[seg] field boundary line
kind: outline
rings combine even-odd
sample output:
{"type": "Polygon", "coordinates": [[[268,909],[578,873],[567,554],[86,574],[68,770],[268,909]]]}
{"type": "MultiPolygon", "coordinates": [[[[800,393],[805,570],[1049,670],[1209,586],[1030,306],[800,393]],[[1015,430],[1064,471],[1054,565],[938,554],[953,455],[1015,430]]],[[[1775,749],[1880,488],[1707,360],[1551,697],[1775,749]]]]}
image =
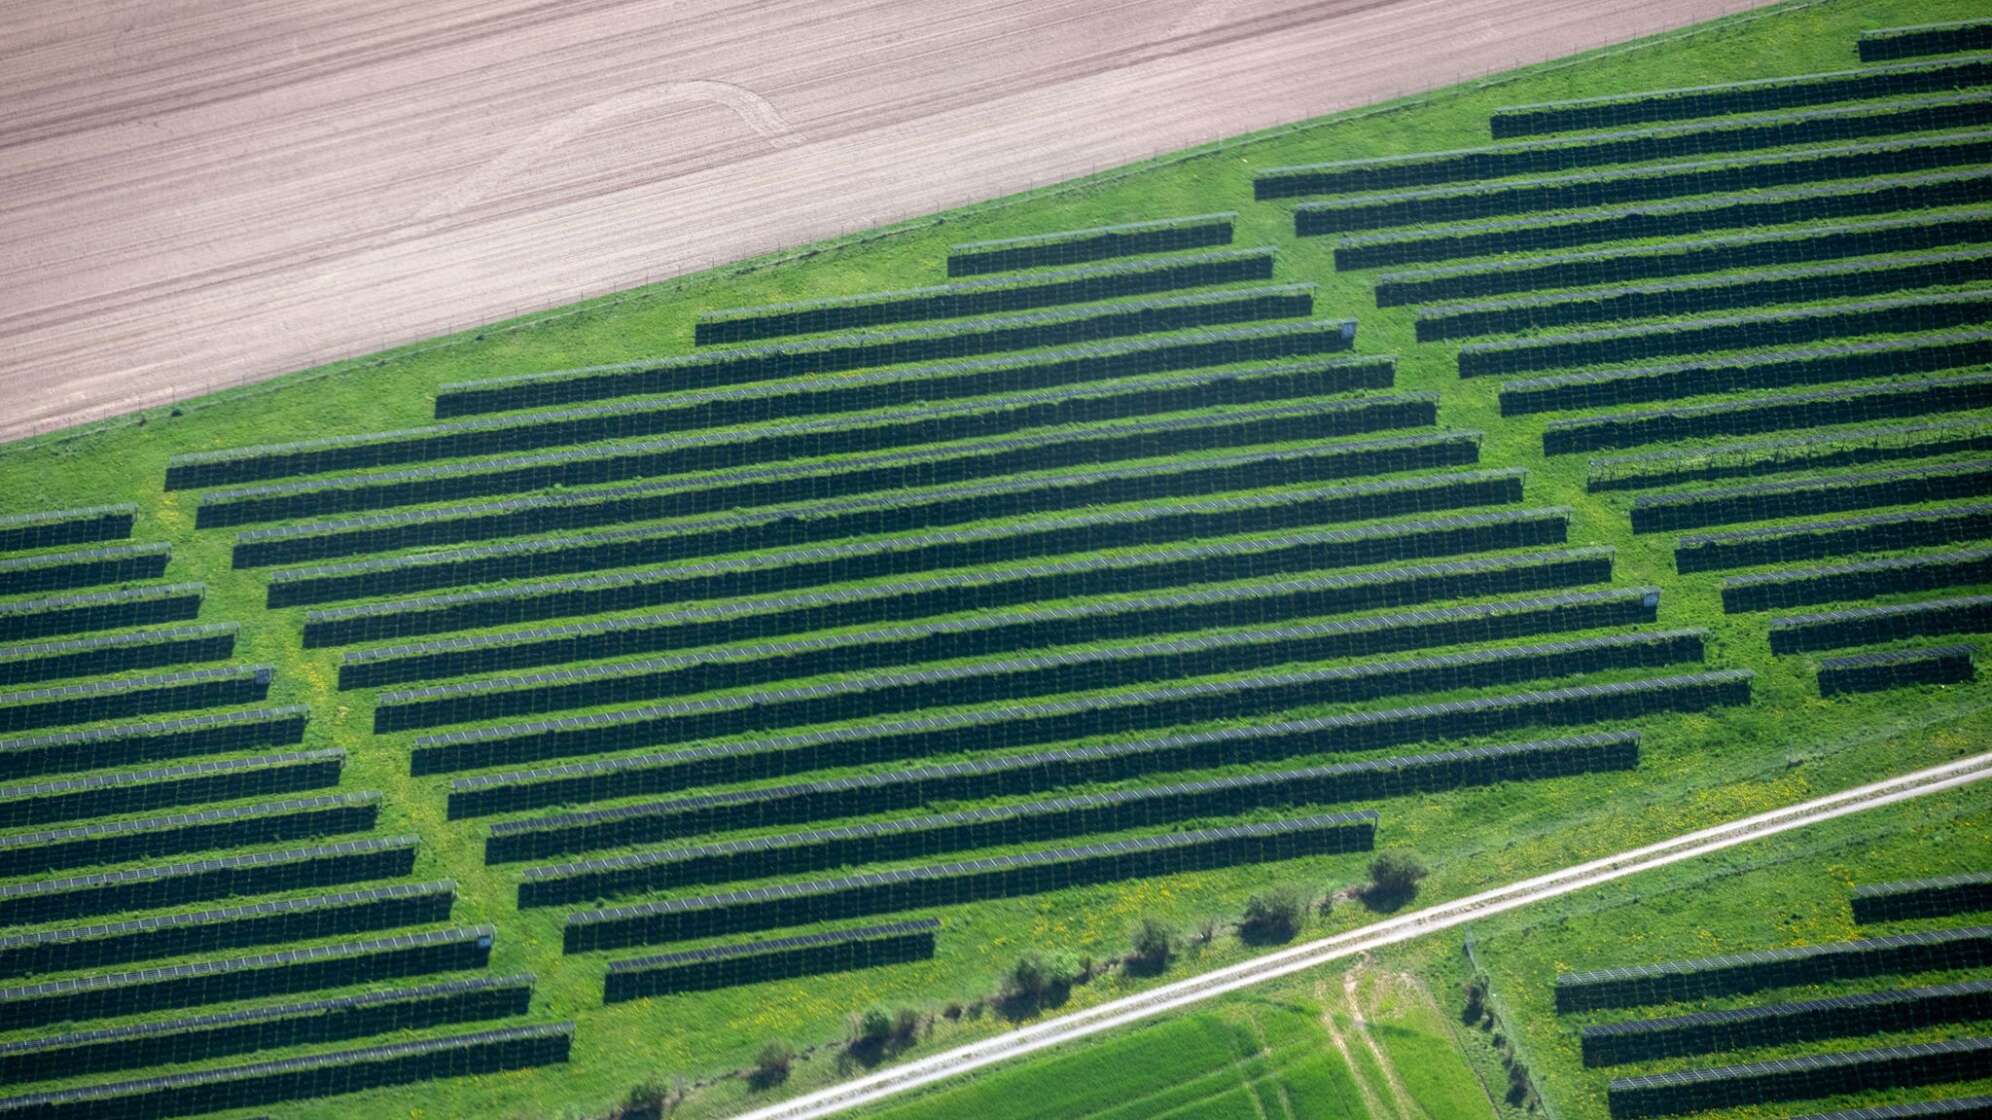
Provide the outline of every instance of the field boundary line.
{"type": "Polygon", "coordinates": [[[1992,752],[1987,752],[1709,827],[1279,951],[1013,1031],[740,1115],[738,1120],[805,1120],[871,1104],[966,1072],[1139,1021],[1303,970],[1663,866],[1720,851],[1743,843],[1992,778],[1992,752]]]}

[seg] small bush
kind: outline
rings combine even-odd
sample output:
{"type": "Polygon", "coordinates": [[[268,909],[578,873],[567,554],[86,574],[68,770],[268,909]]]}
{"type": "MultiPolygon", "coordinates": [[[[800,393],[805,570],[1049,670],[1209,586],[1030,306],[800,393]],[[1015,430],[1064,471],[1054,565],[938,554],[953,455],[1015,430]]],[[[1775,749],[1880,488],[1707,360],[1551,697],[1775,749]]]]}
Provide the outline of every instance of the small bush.
{"type": "Polygon", "coordinates": [[[1244,916],[1240,923],[1241,936],[1249,943],[1258,944],[1280,943],[1291,940],[1300,930],[1304,919],[1304,904],[1294,892],[1282,889],[1253,895],[1247,901],[1244,916]]]}
{"type": "Polygon", "coordinates": [[[748,1078],[751,1088],[766,1089],[780,1084],[788,1079],[795,1056],[794,1051],[785,1043],[777,1040],[767,1043],[757,1054],[755,1064],[748,1078]]]}
{"type": "Polygon", "coordinates": [[[1132,951],[1127,963],[1138,972],[1151,975],[1164,971],[1174,955],[1177,936],[1174,928],[1159,920],[1151,917],[1144,919],[1134,932],[1132,939],[1132,951]]]}
{"type": "Polygon", "coordinates": [[[1012,1018],[1028,1016],[1046,1005],[1056,1005],[1063,1002],[1073,984],[1079,980],[1086,966],[1069,953],[1038,954],[1028,953],[1020,958],[1005,978],[998,1000],[1002,1012],[1012,1018]]]}
{"type": "Polygon", "coordinates": [[[855,1044],[881,1045],[890,1038],[893,1028],[892,1020],[884,1010],[872,1007],[855,1018],[851,1042],[855,1044]]]}
{"type": "Polygon", "coordinates": [[[1050,985],[1050,967],[1043,957],[1034,953],[1028,953],[1018,959],[1005,979],[1003,993],[1006,998],[1021,998],[1034,1000],[1041,997],[1050,985]]]}
{"type": "Polygon", "coordinates": [[[612,1120],[660,1120],[666,1108],[674,1103],[672,1096],[663,1085],[653,1080],[647,1080],[631,1089],[612,1113],[612,1120]]]}
{"type": "Polygon", "coordinates": [[[1429,870],[1418,856],[1408,850],[1394,849],[1379,854],[1372,862],[1370,869],[1370,881],[1363,890],[1363,901],[1374,910],[1396,910],[1415,897],[1419,882],[1429,874],[1429,870]]]}
{"type": "Polygon", "coordinates": [[[1486,1004],[1488,993],[1488,982],[1484,976],[1477,974],[1463,984],[1463,992],[1465,1000],[1461,1018],[1463,1023],[1470,1025],[1481,1024],[1488,1016],[1486,1004]]]}

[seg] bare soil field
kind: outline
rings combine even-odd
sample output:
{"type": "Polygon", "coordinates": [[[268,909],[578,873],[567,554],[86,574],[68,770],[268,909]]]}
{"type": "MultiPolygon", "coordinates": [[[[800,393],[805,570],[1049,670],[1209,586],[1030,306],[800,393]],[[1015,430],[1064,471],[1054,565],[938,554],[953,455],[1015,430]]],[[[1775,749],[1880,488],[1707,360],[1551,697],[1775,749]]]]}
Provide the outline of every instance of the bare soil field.
{"type": "Polygon", "coordinates": [[[0,4],[0,400],[0,441],[121,412],[1028,187],[1167,150],[1404,94],[1753,7],[1761,0],[579,0],[552,6],[535,0],[84,0],[0,4]]]}

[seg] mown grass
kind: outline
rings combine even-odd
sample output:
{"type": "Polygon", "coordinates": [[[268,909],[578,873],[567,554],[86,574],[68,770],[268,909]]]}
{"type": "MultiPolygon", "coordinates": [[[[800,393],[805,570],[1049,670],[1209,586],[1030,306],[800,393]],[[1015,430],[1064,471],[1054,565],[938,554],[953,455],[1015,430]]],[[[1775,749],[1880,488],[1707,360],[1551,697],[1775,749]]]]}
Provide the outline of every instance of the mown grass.
{"type": "MultiPolygon", "coordinates": [[[[457,923],[493,922],[500,930],[491,969],[537,973],[534,1019],[578,1018],[575,1060],[563,1068],[436,1083],[256,1111],[285,1116],[596,1116],[639,1081],[711,1077],[745,1065],[765,1040],[832,1044],[849,1014],[871,1005],[933,1007],[987,995],[1016,954],[1033,946],[1110,957],[1124,951],[1129,926],[1150,913],[1189,928],[1205,917],[1232,917],[1245,894],[1275,880],[1320,890],[1357,881],[1363,860],[1348,856],[1175,876],[950,909],[936,960],[865,973],[600,1007],[601,958],[560,956],[560,910],[516,912],[514,868],[483,865],[480,825],[442,819],[447,777],[410,779],[405,736],[371,736],[371,693],[334,690],[338,649],[301,651],[295,632],[303,611],[265,612],[261,576],[228,568],[229,531],[193,532],[194,494],[159,490],[167,459],[175,453],[425,425],[439,384],[688,352],[697,310],[939,283],[948,243],[1152,217],[1238,209],[1238,245],[1279,245],[1278,280],[1318,282],[1318,314],[1359,318],[1358,351],[1400,354],[1398,388],[1440,392],[1442,426],[1484,430],[1482,467],[1528,466],[1528,504],[1573,506],[1571,545],[1609,544],[1620,550],[1613,587],[1655,583],[1664,589],[1659,625],[1710,628],[1710,667],[1749,667],[1759,674],[1750,708],[1639,721],[1648,734],[1641,771],[1381,802],[1385,842],[1418,848],[1436,868],[1426,894],[1441,898],[1973,749],[1992,733],[1992,689],[1985,685],[1825,702],[1816,696],[1806,658],[1770,659],[1760,616],[1723,616],[1713,589],[1726,572],[1676,577],[1669,534],[1633,537],[1625,516],[1634,494],[1585,494],[1583,456],[1542,457],[1539,418],[1514,423],[1497,414],[1494,378],[1460,382],[1450,345],[1414,345],[1410,309],[1375,310],[1366,273],[1335,274],[1327,238],[1293,239],[1287,206],[1251,203],[1250,173],[1265,166],[1484,144],[1487,112],[1498,105],[1850,67],[1856,31],[1971,11],[1966,2],[1852,1],[1796,5],[1708,29],[1327,120],[821,247],[590,302],[559,316],[497,327],[208,398],[62,438],[46,437],[0,448],[0,508],[12,512],[132,499],[142,506],[139,540],[171,540],[176,553],[168,579],[206,579],[211,589],[201,621],[241,621],[237,661],[279,666],[271,703],[309,703],[314,716],[304,747],[342,746],[352,755],[343,788],[386,792],[380,835],[417,832],[425,842],[414,877],[458,880],[457,923]]],[[[686,1115],[716,1115],[762,1098],[732,1079],[694,1096],[686,1115]]],[[[840,1074],[826,1049],[798,1065],[791,1090],[840,1074]]],[[[987,1017],[937,1029],[921,1050],[998,1029],[987,1017]]],[[[1183,967],[1205,968],[1251,952],[1224,935],[1183,967]]],[[[1081,1004],[1145,983],[1116,975],[1074,992],[1081,1004]]],[[[1317,928],[1345,928],[1368,918],[1347,906],[1317,928]]],[[[1333,1074],[1293,1073],[1297,1093],[1333,1074]]]]}

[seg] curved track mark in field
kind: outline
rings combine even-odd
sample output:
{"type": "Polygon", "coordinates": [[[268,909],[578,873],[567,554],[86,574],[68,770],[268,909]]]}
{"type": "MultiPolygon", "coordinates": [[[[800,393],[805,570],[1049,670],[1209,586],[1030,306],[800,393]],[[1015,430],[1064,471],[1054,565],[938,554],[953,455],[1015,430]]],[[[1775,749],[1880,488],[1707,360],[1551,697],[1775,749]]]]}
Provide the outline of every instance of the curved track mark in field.
{"type": "Polygon", "coordinates": [[[1235,5],[1236,0],[1200,0],[1171,26],[1167,36],[1172,38],[1196,34],[1214,29],[1224,21],[1235,5]]]}
{"type": "Polygon", "coordinates": [[[803,143],[792,127],[766,98],[740,85],[720,81],[696,80],[668,83],[611,97],[568,113],[544,125],[522,141],[502,152],[454,187],[433,199],[415,215],[418,222],[447,218],[491,196],[562,145],[611,120],[634,113],[681,105],[716,104],[732,110],[749,128],[776,147],[792,147],[803,143]]]}

